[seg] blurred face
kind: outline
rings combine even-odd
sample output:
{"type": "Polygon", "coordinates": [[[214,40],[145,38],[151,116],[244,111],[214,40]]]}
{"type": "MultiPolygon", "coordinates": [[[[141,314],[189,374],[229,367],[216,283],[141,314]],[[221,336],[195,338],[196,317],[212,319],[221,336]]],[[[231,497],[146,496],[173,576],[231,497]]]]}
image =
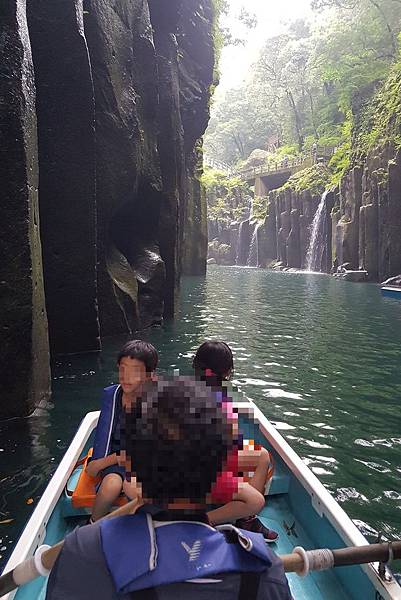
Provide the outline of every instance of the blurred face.
{"type": "Polygon", "coordinates": [[[144,383],[151,378],[151,374],[147,373],[144,363],[135,358],[133,359],[129,357],[123,357],[118,365],[119,369],[119,382],[123,390],[124,394],[131,395],[139,392],[143,383],[144,383]]]}

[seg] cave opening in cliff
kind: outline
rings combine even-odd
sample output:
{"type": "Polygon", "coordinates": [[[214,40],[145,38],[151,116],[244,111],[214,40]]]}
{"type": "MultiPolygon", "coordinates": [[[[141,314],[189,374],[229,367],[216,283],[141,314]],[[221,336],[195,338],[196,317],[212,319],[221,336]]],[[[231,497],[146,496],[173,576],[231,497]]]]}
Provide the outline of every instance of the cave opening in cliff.
{"type": "Polygon", "coordinates": [[[166,273],[165,265],[160,253],[158,240],[161,194],[149,186],[143,186],[135,197],[120,206],[111,219],[109,230],[109,240],[106,259],[108,271],[115,287],[115,293],[127,324],[131,331],[154,324],[161,324],[163,317],[163,287],[165,283],[166,273]]]}

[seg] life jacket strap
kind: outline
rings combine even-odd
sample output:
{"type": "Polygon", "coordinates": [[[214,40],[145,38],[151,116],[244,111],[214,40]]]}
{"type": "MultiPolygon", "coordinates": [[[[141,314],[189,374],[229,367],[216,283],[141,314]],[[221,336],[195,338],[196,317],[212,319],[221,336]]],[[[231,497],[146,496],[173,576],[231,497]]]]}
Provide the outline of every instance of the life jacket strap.
{"type": "Polygon", "coordinates": [[[130,600],[157,600],[158,596],[156,590],[156,588],[152,587],[154,588],[149,588],[142,590],[138,590],[130,593],[129,598],[130,596],[130,600]]]}
{"type": "Polygon", "coordinates": [[[243,572],[241,575],[241,580],[239,593],[238,600],[257,600],[257,598],[260,582],[261,577],[261,573],[253,572],[243,572]]]}

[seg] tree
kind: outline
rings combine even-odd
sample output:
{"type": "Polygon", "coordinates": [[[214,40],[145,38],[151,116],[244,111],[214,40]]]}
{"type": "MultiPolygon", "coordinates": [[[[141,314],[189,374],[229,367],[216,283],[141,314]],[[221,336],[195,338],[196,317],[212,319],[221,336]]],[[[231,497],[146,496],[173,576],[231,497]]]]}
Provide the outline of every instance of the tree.
{"type": "Polygon", "coordinates": [[[352,107],[362,90],[373,90],[386,78],[392,66],[399,56],[398,38],[401,27],[401,0],[313,0],[318,20],[313,23],[300,20],[292,22],[283,34],[267,39],[252,70],[253,75],[247,84],[226,94],[225,98],[214,106],[210,125],[205,142],[205,150],[213,157],[232,164],[247,157],[255,148],[266,148],[267,138],[274,136],[287,145],[297,144],[299,149],[307,149],[315,142],[325,146],[348,148],[352,129],[352,107]]]}

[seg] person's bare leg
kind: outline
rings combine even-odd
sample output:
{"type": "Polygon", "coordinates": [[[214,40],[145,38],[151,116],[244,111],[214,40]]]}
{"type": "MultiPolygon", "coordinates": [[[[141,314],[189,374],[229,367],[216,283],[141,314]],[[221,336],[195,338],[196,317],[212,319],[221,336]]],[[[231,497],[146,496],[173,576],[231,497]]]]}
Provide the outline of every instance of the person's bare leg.
{"type": "Polygon", "coordinates": [[[123,485],[123,491],[127,497],[131,500],[135,499],[136,498],[140,498],[141,494],[140,491],[140,486],[137,485],[136,478],[132,477],[130,481],[124,480],[123,485]]]}
{"type": "MultiPolygon", "coordinates": [[[[239,470],[244,472],[253,472],[253,477],[245,478],[249,484],[264,496],[267,492],[266,487],[267,481],[271,481],[273,473],[273,463],[270,454],[264,447],[259,450],[247,449],[239,452],[239,470]]],[[[249,515],[248,519],[239,519],[236,525],[243,529],[261,533],[264,537],[266,542],[271,543],[275,543],[279,536],[277,532],[265,526],[261,520],[256,515],[249,515]]]]}
{"type": "Polygon", "coordinates": [[[109,513],[111,508],[121,493],[123,486],[123,482],[121,477],[114,473],[109,473],[103,480],[96,496],[92,512],[91,518],[93,522],[99,519],[109,513]]]}
{"type": "Polygon", "coordinates": [[[272,476],[272,464],[270,454],[264,447],[259,450],[241,450],[239,453],[239,471],[245,473],[251,471],[254,473],[252,477],[246,480],[255,488],[264,495],[268,475],[272,476]]]}

